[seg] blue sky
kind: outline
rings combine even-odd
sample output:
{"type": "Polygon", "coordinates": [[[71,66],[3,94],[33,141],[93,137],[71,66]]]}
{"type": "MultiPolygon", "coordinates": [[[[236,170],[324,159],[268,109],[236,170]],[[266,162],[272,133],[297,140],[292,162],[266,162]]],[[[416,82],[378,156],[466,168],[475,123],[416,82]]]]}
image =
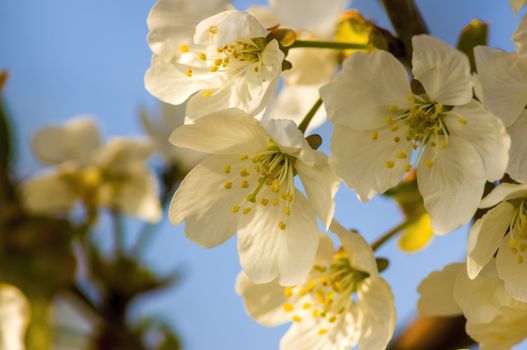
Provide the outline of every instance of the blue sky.
{"type": "MultiPolygon", "coordinates": [[[[136,112],[141,105],[155,106],[155,101],[144,88],[143,75],[149,64],[151,54],[146,44],[146,18],[154,0],[133,1],[125,0],[100,1],[60,0],[49,1],[1,0],[0,5],[0,68],[8,68],[12,75],[5,94],[17,131],[19,150],[18,167],[21,178],[34,175],[39,169],[27,146],[29,138],[39,127],[52,123],[60,123],[75,115],[92,114],[101,122],[106,136],[142,134],[136,112]]],[[[143,299],[133,313],[162,315],[180,332],[187,349],[275,349],[285,327],[270,329],[259,326],[245,314],[240,298],[234,293],[233,285],[239,270],[235,238],[215,249],[205,250],[188,241],[179,228],[164,224],[145,259],[160,272],[170,272],[176,267],[182,268],[184,279],[173,289],[143,299]]],[[[398,250],[394,241],[385,245],[378,253],[391,259],[391,265],[385,276],[393,286],[400,323],[412,317],[417,296],[415,289],[421,279],[431,271],[463,258],[466,238],[466,228],[444,237],[436,238],[428,250],[408,256],[398,250]]],[[[512,49],[511,36],[520,18],[515,16],[506,0],[417,0],[433,35],[454,44],[462,27],[475,17],[491,22],[490,45],[508,50],[512,49]]],[[[378,198],[365,205],[358,202],[351,191],[343,186],[337,197],[336,217],[347,226],[359,229],[370,241],[402,220],[398,210],[391,202],[378,198]]],[[[389,27],[388,21],[377,1],[355,0],[352,6],[383,27],[389,27]]],[[[327,150],[330,126],[323,126],[318,131],[325,141],[323,150],[327,150]]],[[[250,1],[234,1],[239,8],[247,7],[250,1]]]]}

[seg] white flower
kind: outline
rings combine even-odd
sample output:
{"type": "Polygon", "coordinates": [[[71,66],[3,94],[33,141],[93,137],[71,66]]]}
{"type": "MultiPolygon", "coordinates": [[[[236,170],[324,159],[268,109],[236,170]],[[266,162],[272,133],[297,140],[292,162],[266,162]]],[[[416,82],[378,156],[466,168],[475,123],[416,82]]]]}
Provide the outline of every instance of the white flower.
{"type": "Polygon", "coordinates": [[[141,120],[144,127],[155,147],[162,155],[168,163],[175,164],[185,173],[191,170],[197,163],[203,159],[204,154],[200,152],[174,147],[169,141],[170,134],[178,127],[184,124],[185,114],[185,104],[176,106],[164,103],[161,103],[161,116],[157,118],[152,118],[150,114],[145,110],[141,110],[141,120]]]}
{"type": "Polygon", "coordinates": [[[503,282],[498,276],[494,259],[492,260],[473,281],[467,276],[465,264],[453,264],[446,266],[443,270],[431,273],[421,284],[418,288],[419,295],[418,310],[425,316],[453,316],[462,314],[467,318],[466,330],[469,335],[479,343],[482,350],[508,350],[527,337],[527,304],[512,298],[505,289],[503,282]]]}
{"type": "Polygon", "coordinates": [[[424,204],[431,217],[432,226],[435,234],[444,234],[468,222],[476,210],[482,195],[485,181],[494,181],[501,178],[507,165],[510,140],[500,119],[490,113],[473,98],[472,82],[468,60],[465,55],[433,37],[420,35],[413,38],[413,76],[421,82],[426,93],[416,95],[411,91],[407,72],[394,56],[384,51],[376,51],[369,54],[357,52],[346,60],[343,68],[330,83],[321,89],[321,95],[326,105],[329,119],[335,124],[332,140],[332,155],[330,162],[337,174],[366,201],[396,185],[404,174],[412,169],[412,162],[417,168],[418,187],[424,199],[424,204]]]}
{"type": "Polygon", "coordinates": [[[527,139],[525,135],[527,131],[527,113],[525,109],[527,102],[527,17],[524,17],[514,35],[517,52],[508,53],[495,49],[482,46],[475,47],[475,56],[479,80],[481,88],[481,99],[489,109],[503,120],[511,138],[510,159],[507,172],[511,177],[520,182],[527,182],[527,139]]]}
{"type": "Polygon", "coordinates": [[[498,276],[505,281],[505,289],[515,298],[527,303],[527,275],[525,271],[527,264],[527,185],[509,184],[505,183],[496,187],[481,203],[481,207],[487,208],[498,205],[489,211],[473,225],[470,232],[467,253],[467,267],[468,275],[471,279],[475,278],[496,253],[496,261],[498,276]]]}
{"type": "Polygon", "coordinates": [[[527,3],[527,1],[525,0],[509,0],[511,6],[512,6],[515,13],[515,14],[519,14],[518,13],[522,7],[524,7],[527,3]]]}
{"type": "Polygon", "coordinates": [[[292,321],[292,325],[281,341],[280,350],[347,350],[357,345],[363,350],[378,350],[385,349],[394,331],[396,316],[391,290],[385,280],[379,276],[373,252],[365,240],[358,233],[347,231],[334,221],[331,228],[340,238],[342,246],[335,251],[330,237],[322,233],[315,263],[306,281],[298,285],[284,288],[276,280],[265,284],[256,284],[250,281],[243,272],[237,277],[236,292],[243,297],[246,310],[258,322],[266,326],[273,326],[292,321]],[[355,293],[358,299],[352,298],[355,293]]]}
{"type": "Polygon", "coordinates": [[[30,316],[29,311],[29,305],[28,301],[24,295],[20,290],[13,286],[5,284],[0,284],[0,350],[25,350],[25,335],[30,316]]]}
{"type": "Polygon", "coordinates": [[[333,198],[338,186],[338,180],[330,169],[325,155],[311,149],[294,123],[288,120],[271,120],[261,123],[239,109],[230,109],[201,118],[191,125],[185,125],[175,130],[170,140],[174,145],[212,154],[192,170],[182,182],[172,201],[169,214],[172,224],[178,224],[186,220],[185,232],[190,239],[204,247],[214,247],[224,242],[238,230],[238,247],[241,265],[250,278],[257,283],[266,283],[278,277],[281,284],[286,285],[295,284],[304,279],[313,262],[318,240],[316,213],[327,227],[331,221],[334,209],[333,198]],[[298,174],[308,197],[295,188],[294,177],[298,174]]]}
{"type": "Polygon", "coordinates": [[[49,127],[39,130],[33,140],[33,149],[38,159],[44,164],[57,166],[55,170],[25,182],[21,189],[23,201],[28,209],[41,212],[70,211],[79,200],[90,210],[100,206],[119,210],[149,221],[158,221],[162,215],[157,192],[157,185],[155,177],[148,169],[146,162],[152,151],[151,145],[145,141],[120,138],[113,139],[103,147],[97,126],[90,118],[76,118],[61,127],[49,127]]]}
{"type": "Polygon", "coordinates": [[[186,36],[188,29],[184,24],[190,24],[192,18],[181,23],[182,28],[171,26],[181,18],[181,6],[177,6],[178,0],[161,0],[153,7],[148,20],[150,31],[149,44],[154,53],[151,67],[147,72],[145,78],[145,86],[153,95],[170,104],[180,104],[189,99],[186,110],[186,115],[189,121],[219,110],[235,107],[241,109],[250,114],[255,115],[262,111],[271,97],[279,81],[284,56],[276,40],[266,40],[268,32],[251,14],[233,10],[222,12],[197,23],[193,37],[186,36]]]}

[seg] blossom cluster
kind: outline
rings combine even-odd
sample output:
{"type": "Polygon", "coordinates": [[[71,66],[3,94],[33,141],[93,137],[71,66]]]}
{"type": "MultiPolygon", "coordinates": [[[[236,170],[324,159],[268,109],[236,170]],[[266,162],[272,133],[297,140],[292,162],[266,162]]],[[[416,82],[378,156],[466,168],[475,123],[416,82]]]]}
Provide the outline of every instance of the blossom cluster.
{"type": "MultiPolygon", "coordinates": [[[[200,161],[188,163],[189,171],[170,202],[169,219],[174,226],[184,222],[186,237],[205,248],[217,247],[236,234],[242,271],[236,283],[236,292],[242,297],[248,313],[265,327],[293,322],[281,342],[280,349],[385,349],[393,334],[396,316],[392,291],[383,278],[373,249],[358,232],[345,229],[334,218],[336,193],[341,179],[364,202],[397,186],[406,175],[413,173],[434,233],[442,236],[470,222],[478,209],[491,208],[471,227],[466,264],[452,264],[426,278],[420,286],[419,310],[425,315],[465,315],[468,334],[487,349],[508,348],[527,337],[527,273],[527,132],[527,18],[522,21],[514,36],[517,51],[509,53],[483,46],[475,47],[476,74],[465,54],[430,34],[413,36],[411,65],[404,65],[392,53],[369,45],[343,56],[327,48],[313,49],[300,43],[312,41],[322,45],[335,39],[334,27],[348,3],[342,0],[301,2],[305,14],[298,16],[299,1],[270,1],[269,7],[254,7],[242,13],[220,0],[157,0],[148,18],[148,42],[154,56],[144,79],[147,91],[180,113],[182,126],[155,125],[145,114],[143,120],[150,134],[167,158],[182,158],[181,148],[192,150],[200,161]],[[324,121],[325,115],[333,126],[330,156],[318,150],[319,138],[304,134],[324,121]],[[499,184],[485,197],[485,184],[499,184]]],[[[102,147],[97,129],[89,119],[79,118],[62,127],[45,128],[34,137],[35,152],[43,163],[56,166],[55,170],[23,184],[27,206],[35,210],[69,210],[80,201],[93,217],[100,206],[156,222],[161,216],[156,184],[145,163],[153,148],[147,141],[118,139],[102,147]]]]}

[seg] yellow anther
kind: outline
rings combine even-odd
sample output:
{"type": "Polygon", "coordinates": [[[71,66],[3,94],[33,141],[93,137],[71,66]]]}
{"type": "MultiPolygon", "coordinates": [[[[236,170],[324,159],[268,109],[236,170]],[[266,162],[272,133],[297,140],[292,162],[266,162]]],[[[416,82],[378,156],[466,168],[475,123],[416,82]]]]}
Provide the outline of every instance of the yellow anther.
{"type": "Polygon", "coordinates": [[[287,196],[286,197],[286,193],[282,192],[281,194],[280,192],[280,197],[282,200],[286,200],[287,196]]]}
{"type": "Polygon", "coordinates": [[[444,139],[442,140],[441,140],[440,144],[441,148],[446,149],[448,148],[448,142],[444,139]]]}
{"type": "Polygon", "coordinates": [[[255,203],[256,202],[256,198],[254,194],[249,194],[246,198],[246,200],[252,203],[255,203]]]}
{"type": "Polygon", "coordinates": [[[371,137],[372,140],[377,140],[378,138],[378,133],[379,132],[376,131],[372,132],[371,137]]]}
{"type": "Polygon", "coordinates": [[[244,208],[242,212],[245,216],[246,215],[250,213],[251,209],[250,207],[246,207],[248,208],[244,208]]]}
{"type": "Polygon", "coordinates": [[[249,176],[250,174],[246,169],[242,169],[240,172],[240,176],[245,177],[249,176]]]}
{"type": "Polygon", "coordinates": [[[394,167],[395,163],[393,161],[389,160],[385,163],[385,167],[389,169],[392,169],[394,167]]]}
{"type": "Polygon", "coordinates": [[[217,26],[210,26],[208,29],[208,31],[212,34],[217,34],[218,30],[217,26]]]}
{"type": "Polygon", "coordinates": [[[402,152],[398,154],[397,157],[399,159],[405,159],[409,156],[408,155],[406,152],[402,152]]]}
{"type": "Polygon", "coordinates": [[[523,244],[521,244],[519,248],[521,252],[527,251],[527,245],[523,244]]]}
{"type": "Polygon", "coordinates": [[[231,171],[231,167],[232,166],[228,165],[224,167],[224,173],[229,174],[231,171]]]}
{"type": "Polygon", "coordinates": [[[304,303],[303,305],[303,309],[306,310],[312,307],[312,304],[308,303],[304,303]]]}
{"type": "Polygon", "coordinates": [[[249,182],[245,180],[243,180],[241,184],[241,188],[245,189],[249,187],[249,182]]]}
{"type": "Polygon", "coordinates": [[[430,168],[434,165],[434,164],[433,160],[427,159],[425,161],[425,165],[430,168]]]}
{"type": "Polygon", "coordinates": [[[259,173],[261,169],[259,165],[255,165],[254,168],[255,171],[259,173]]]}
{"type": "Polygon", "coordinates": [[[412,168],[411,164],[407,164],[405,167],[405,171],[408,172],[412,170],[412,168]]]}
{"type": "Polygon", "coordinates": [[[277,198],[273,199],[272,204],[274,206],[278,206],[279,202],[279,200],[280,199],[277,198]]]}
{"type": "Polygon", "coordinates": [[[185,44],[183,44],[179,46],[179,50],[181,53],[185,53],[189,52],[189,46],[185,44]]]}
{"type": "Polygon", "coordinates": [[[336,320],[336,316],[332,316],[327,320],[331,323],[334,323],[336,320]]]}
{"type": "Polygon", "coordinates": [[[436,147],[436,145],[437,145],[435,141],[431,141],[430,144],[431,147],[436,147]]]}
{"type": "Polygon", "coordinates": [[[398,107],[394,105],[390,105],[389,107],[388,105],[388,111],[392,113],[394,113],[398,111],[398,107]]]}
{"type": "Polygon", "coordinates": [[[408,135],[405,137],[406,141],[411,141],[411,137],[408,135]]]}
{"type": "Polygon", "coordinates": [[[260,201],[261,204],[265,206],[267,206],[269,202],[269,199],[265,198],[262,198],[260,201]]]}
{"type": "Polygon", "coordinates": [[[218,67],[221,66],[221,65],[223,62],[224,61],[220,58],[216,58],[214,61],[214,65],[218,67]]]}
{"type": "Polygon", "coordinates": [[[323,335],[327,333],[328,332],[327,329],[322,328],[322,330],[321,328],[318,332],[318,335],[323,335]]]}
{"type": "Polygon", "coordinates": [[[281,220],[278,224],[278,226],[281,230],[285,230],[286,228],[286,224],[282,221],[281,220]]]}
{"type": "Polygon", "coordinates": [[[302,321],[302,318],[300,316],[296,315],[295,314],[292,318],[292,321],[298,323],[302,321]]]}
{"type": "Polygon", "coordinates": [[[212,95],[213,94],[212,90],[204,90],[202,94],[202,96],[206,98],[212,95]]]}
{"type": "Polygon", "coordinates": [[[189,68],[187,68],[186,73],[187,77],[192,77],[192,70],[189,66],[189,68]]]}
{"type": "Polygon", "coordinates": [[[393,139],[395,143],[399,143],[400,141],[400,137],[399,136],[395,136],[397,137],[393,137],[395,138],[393,139]]]}
{"type": "Polygon", "coordinates": [[[406,97],[408,101],[413,101],[414,97],[414,96],[411,92],[408,96],[407,94],[407,97],[406,97]]]}
{"type": "Polygon", "coordinates": [[[318,309],[314,309],[312,313],[313,317],[315,317],[315,318],[319,316],[319,311],[318,309]]]}
{"type": "Polygon", "coordinates": [[[290,215],[290,211],[291,211],[289,206],[285,206],[287,207],[284,207],[284,211],[285,215],[289,216],[290,215]]]}
{"type": "Polygon", "coordinates": [[[285,287],[284,290],[284,296],[287,298],[291,297],[293,294],[293,287],[285,287]]]}
{"type": "Polygon", "coordinates": [[[210,73],[211,72],[213,73],[218,71],[219,69],[220,68],[216,66],[212,66],[210,69],[210,73]]]}
{"type": "Polygon", "coordinates": [[[386,123],[388,124],[392,124],[393,122],[393,120],[391,116],[387,116],[385,119],[386,123]]]}
{"type": "Polygon", "coordinates": [[[232,213],[238,213],[240,208],[240,206],[238,205],[234,205],[231,209],[232,213]]]}
{"type": "Polygon", "coordinates": [[[518,252],[517,248],[513,247],[508,248],[510,249],[511,253],[515,254],[519,253],[518,252]]]}
{"type": "Polygon", "coordinates": [[[458,122],[463,125],[467,125],[468,123],[468,122],[465,118],[461,117],[458,119],[458,122]]]}
{"type": "Polygon", "coordinates": [[[284,311],[289,312],[293,311],[294,308],[293,305],[292,305],[288,303],[286,304],[284,304],[283,307],[284,311]]]}
{"type": "Polygon", "coordinates": [[[201,52],[198,54],[198,57],[199,59],[204,61],[207,60],[207,57],[205,53],[201,52]]]}
{"type": "Polygon", "coordinates": [[[524,260],[523,257],[523,256],[518,255],[517,258],[517,262],[518,264],[522,264],[524,260]]]}
{"type": "Polygon", "coordinates": [[[244,161],[248,159],[248,155],[242,155],[240,158],[240,160],[244,161]]]}
{"type": "Polygon", "coordinates": [[[288,193],[286,195],[286,200],[290,202],[294,199],[293,198],[292,194],[288,193]]]}
{"type": "Polygon", "coordinates": [[[232,187],[232,182],[227,182],[224,184],[224,188],[227,189],[231,189],[232,187]]]}
{"type": "Polygon", "coordinates": [[[394,132],[398,130],[399,130],[399,126],[395,124],[396,125],[394,125],[389,129],[393,132],[394,132]]]}
{"type": "Polygon", "coordinates": [[[440,104],[435,104],[434,106],[435,112],[437,115],[438,113],[438,115],[443,113],[443,106],[440,104]]]}
{"type": "Polygon", "coordinates": [[[279,191],[279,184],[275,179],[272,183],[272,191],[276,193],[280,192],[279,191]]]}

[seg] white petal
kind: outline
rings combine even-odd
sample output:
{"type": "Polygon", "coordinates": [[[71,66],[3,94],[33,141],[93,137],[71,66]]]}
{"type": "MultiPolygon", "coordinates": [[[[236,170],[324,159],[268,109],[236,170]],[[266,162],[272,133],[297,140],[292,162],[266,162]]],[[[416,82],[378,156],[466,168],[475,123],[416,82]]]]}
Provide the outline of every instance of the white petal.
{"type": "Polygon", "coordinates": [[[256,5],[254,6],[250,6],[247,10],[247,12],[256,18],[260,22],[262,26],[266,28],[270,28],[278,24],[280,24],[280,20],[278,18],[276,13],[270,8],[265,6],[260,6],[256,5]]]}
{"type": "Polygon", "coordinates": [[[458,136],[471,143],[476,149],[480,155],[484,165],[487,181],[491,182],[496,181],[502,178],[506,170],[509,159],[510,138],[501,120],[489,112],[480,104],[477,101],[473,100],[465,105],[456,107],[446,115],[445,120],[446,125],[451,134],[458,136]]]}
{"type": "Polygon", "coordinates": [[[249,39],[266,36],[268,32],[258,21],[257,19],[248,13],[235,10],[230,10],[215,15],[205,19],[198,23],[194,36],[194,43],[204,45],[211,45],[221,48],[238,40],[249,39]],[[210,31],[211,27],[216,29],[210,31]]]}
{"type": "Polygon", "coordinates": [[[440,40],[429,35],[417,35],[412,38],[413,52],[412,62],[413,68],[413,73],[416,79],[422,83],[425,90],[432,101],[451,106],[466,104],[472,99],[473,94],[472,90],[473,86],[471,79],[470,67],[468,59],[463,53],[453,48],[449,45],[440,40]]]}
{"type": "MultiPolygon", "coordinates": [[[[275,206],[257,204],[249,215],[242,216],[238,233],[238,248],[241,265],[248,276],[254,283],[267,283],[278,277],[279,285],[296,285],[304,281],[311,268],[315,258],[319,236],[315,214],[302,193],[296,191],[291,209],[291,215],[284,219],[283,205],[275,206]],[[287,224],[285,231],[279,228],[280,220],[287,224]]],[[[262,196],[272,197],[263,191],[262,196]]]]}
{"type": "Polygon", "coordinates": [[[290,120],[282,119],[266,119],[261,121],[261,125],[266,131],[271,139],[278,145],[282,152],[305,160],[309,164],[313,166],[316,160],[311,148],[305,139],[303,133],[298,128],[296,124],[290,120]]]}
{"type": "Polygon", "coordinates": [[[320,86],[328,82],[336,71],[338,62],[338,56],[334,50],[315,50],[308,48],[296,48],[288,53],[287,60],[292,63],[293,69],[285,71],[284,73],[286,85],[305,85],[317,87],[317,91],[320,86]]]}
{"type": "Polygon", "coordinates": [[[240,158],[224,156],[212,156],[199,164],[185,177],[175,194],[170,205],[169,214],[170,221],[176,225],[186,220],[185,233],[191,240],[202,246],[209,248],[216,246],[227,240],[235,233],[238,223],[238,216],[231,212],[232,206],[241,203],[246,194],[234,186],[229,191],[223,187],[228,178],[224,172],[224,166],[238,163],[240,158]]]}
{"type": "Polygon", "coordinates": [[[485,179],[484,167],[480,156],[474,147],[466,141],[454,135],[450,135],[448,141],[448,148],[438,150],[435,156],[429,148],[425,152],[417,170],[417,178],[418,186],[424,200],[424,205],[430,215],[433,230],[435,234],[443,235],[469,222],[476,210],[483,194],[485,179]],[[432,159],[435,163],[430,167],[426,166],[424,159],[432,159]]]}
{"type": "Polygon", "coordinates": [[[518,253],[514,254],[509,244],[510,237],[508,234],[502,241],[497,256],[496,263],[498,275],[505,283],[505,288],[512,297],[523,302],[527,302],[527,274],[525,273],[527,261],[527,255],[518,248],[518,253]],[[521,263],[518,261],[519,257],[521,257],[521,263]]]}
{"type": "Polygon", "coordinates": [[[26,208],[32,211],[45,213],[62,212],[67,212],[71,210],[78,198],[77,194],[73,188],[69,186],[62,174],[58,173],[51,173],[30,180],[22,184],[21,189],[22,200],[26,208]]]}
{"type": "Polygon", "coordinates": [[[34,136],[32,140],[32,147],[36,156],[42,163],[52,165],[61,163],[70,160],[74,160],[83,163],[88,161],[101,143],[98,127],[94,120],[89,117],[76,117],[63,126],[53,126],[40,129],[34,136]]]}
{"type": "Polygon", "coordinates": [[[370,246],[361,235],[356,232],[345,229],[337,220],[333,220],[329,229],[338,236],[342,245],[348,254],[351,266],[352,266],[368,273],[372,276],[377,276],[378,272],[374,254],[370,246]]]}
{"type": "Polygon", "coordinates": [[[262,325],[271,327],[290,321],[290,315],[282,308],[286,301],[284,294],[284,287],[280,286],[276,280],[265,284],[256,284],[251,281],[243,271],[238,276],[236,282],[235,292],[243,298],[244,305],[246,310],[250,316],[262,325]]]}
{"type": "Polygon", "coordinates": [[[221,76],[211,74],[208,68],[193,68],[191,77],[186,76],[189,65],[176,62],[172,59],[168,60],[160,56],[154,55],[151,62],[151,66],[147,71],[144,79],[145,87],[150,93],[164,102],[176,105],[184,102],[195,93],[204,89],[215,89],[221,87],[223,80],[221,76]]]}
{"type": "Polygon", "coordinates": [[[269,0],[271,7],[276,14],[280,21],[281,26],[298,30],[309,30],[319,36],[329,35],[333,33],[340,14],[343,12],[346,6],[349,1],[345,0],[327,0],[322,2],[317,0],[289,0],[285,1],[277,0],[269,0]]]}
{"type": "Polygon", "coordinates": [[[359,349],[364,350],[382,350],[386,348],[393,334],[396,323],[396,312],[394,302],[394,298],[390,287],[385,280],[379,277],[371,277],[364,280],[361,284],[358,291],[359,304],[358,305],[364,316],[359,344],[359,349]]]}
{"type": "Polygon", "coordinates": [[[268,143],[269,137],[256,119],[242,111],[237,109],[229,109],[220,111],[199,119],[193,124],[181,126],[172,133],[170,137],[170,142],[179,147],[187,148],[206,153],[221,154],[250,154],[264,150],[268,143]]]}
{"type": "Polygon", "coordinates": [[[5,350],[25,350],[25,335],[30,318],[30,311],[29,302],[22,292],[14,286],[6,284],[0,284],[0,349],[5,350]]]}
{"type": "Polygon", "coordinates": [[[166,55],[171,56],[178,52],[180,44],[190,42],[196,26],[201,20],[225,9],[228,2],[225,0],[195,0],[191,1],[181,0],[158,0],[151,10],[148,16],[147,22],[149,30],[148,39],[148,43],[153,52],[159,55],[166,55]]]}
{"type": "Polygon", "coordinates": [[[392,55],[385,51],[379,50],[368,54],[360,52],[355,53],[346,59],[340,72],[336,74],[332,80],[320,89],[320,94],[325,104],[328,117],[333,123],[345,125],[356,130],[372,130],[384,126],[389,106],[395,106],[405,110],[408,106],[407,96],[411,93],[407,72],[400,62],[392,55]]]}
{"type": "Polygon", "coordinates": [[[465,273],[461,273],[456,281],[454,289],[454,296],[464,315],[470,323],[481,323],[490,322],[501,313],[501,307],[505,305],[511,305],[514,301],[507,293],[503,285],[503,281],[497,276],[495,263],[488,263],[475,280],[470,280],[465,273]]]}
{"type": "Polygon", "coordinates": [[[527,185],[516,184],[508,183],[501,183],[495,188],[481,201],[480,208],[488,208],[494,206],[500,202],[517,198],[527,197],[527,185]]]}
{"type": "Polygon", "coordinates": [[[527,103],[527,66],[520,57],[514,53],[510,54],[499,50],[482,46],[478,46],[474,50],[478,75],[485,105],[494,113],[502,119],[507,127],[511,125],[518,117],[527,103]]]}
{"type": "Polygon", "coordinates": [[[446,266],[441,270],[430,273],[420,284],[417,289],[419,296],[417,307],[421,315],[426,316],[453,316],[463,313],[454,298],[454,288],[455,282],[459,275],[464,273],[465,268],[465,264],[461,263],[454,263],[446,266]]]}
{"type": "MultiPolygon", "coordinates": [[[[513,40],[516,47],[517,53],[522,54],[523,54],[527,53],[527,15],[524,15],[524,16],[521,21],[513,35],[513,40]]],[[[525,5],[525,0],[519,0],[522,2],[522,6],[525,5]]]]}
{"type": "MultiPolygon", "coordinates": [[[[315,86],[307,85],[298,86],[294,85],[286,85],[278,94],[276,98],[267,110],[264,118],[279,119],[288,119],[293,121],[296,125],[300,125],[306,115],[313,106],[319,97],[319,88],[316,84],[315,86]]],[[[323,108],[320,107],[306,129],[306,133],[310,133],[314,129],[323,124],[326,120],[326,114],[323,108]]]]}
{"type": "Polygon", "coordinates": [[[339,180],[333,172],[329,165],[327,156],[319,152],[316,152],[317,162],[314,166],[310,166],[299,160],[296,164],[296,168],[300,177],[310,203],[317,214],[321,219],[327,229],[332,221],[335,208],[334,198],[339,186],[339,180]]]}
{"type": "Polygon", "coordinates": [[[512,178],[522,183],[527,183],[527,111],[524,111],[512,126],[508,129],[511,139],[510,160],[508,165],[507,172],[512,178]]]}
{"type": "Polygon", "coordinates": [[[515,207],[508,202],[504,202],[489,211],[472,226],[469,235],[467,251],[467,270],[469,278],[474,279],[488,262],[491,260],[500,245],[516,211],[515,207]]]}
{"type": "Polygon", "coordinates": [[[336,125],[332,134],[330,164],[335,172],[350,187],[356,191],[362,201],[367,201],[377,194],[384,192],[398,183],[406,170],[408,159],[399,159],[400,155],[404,153],[409,157],[411,153],[411,144],[405,141],[405,130],[401,130],[397,133],[392,132],[388,129],[373,132],[367,131],[356,131],[341,125],[336,125]],[[393,168],[388,167],[389,162],[393,162],[393,168]],[[401,142],[394,141],[397,136],[401,142]]]}
{"type": "Polygon", "coordinates": [[[333,258],[335,251],[333,241],[329,235],[325,233],[320,232],[319,237],[319,243],[315,259],[315,264],[329,264],[333,258]]]}
{"type": "Polygon", "coordinates": [[[140,139],[116,137],[110,140],[97,154],[94,160],[94,163],[102,167],[109,169],[113,172],[121,172],[125,173],[133,169],[138,168],[145,169],[146,165],[144,165],[153,152],[153,144],[146,139],[140,139]]]}

